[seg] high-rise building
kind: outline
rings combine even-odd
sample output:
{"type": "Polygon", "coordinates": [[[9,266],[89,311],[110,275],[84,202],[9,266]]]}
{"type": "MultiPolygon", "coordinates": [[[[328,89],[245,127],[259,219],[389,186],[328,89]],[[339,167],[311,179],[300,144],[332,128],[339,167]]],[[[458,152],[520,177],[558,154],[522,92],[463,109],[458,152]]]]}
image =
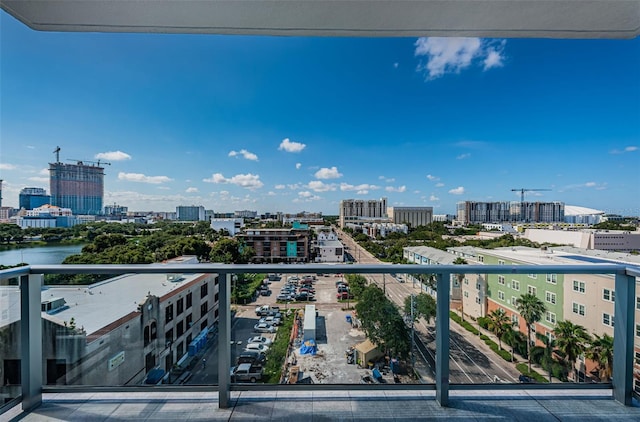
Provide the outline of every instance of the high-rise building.
{"type": "Polygon", "coordinates": [[[46,190],[42,188],[32,187],[25,187],[20,191],[19,198],[19,209],[32,210],[43,205],[50,204],[51,200],[51,196],[47,195],[46,190]]]}
{"type": "Polygon", "coordinates": [[[103,207],[104,187],[104,168],[98,165],[87,165],[78,160],[77,164],[67,164],[59,162],[54,163],[50,163],[50,182],[51,204],[57,206],[64,208],[70,208],[75,215],[99,215],[102,211],[103,207]]]}
{"type": "Polygon", "coordinates": [[[108,216],[123,216],[127,215],[128,211],[128,207],[124,206],[117,205],[115,202],[113,205],[105,205],[104,210],[104,214],[108,216]]]}
{"type": "Polygon", "coordinates": [[[457,220],[464,224],[489,223],[516,222],[524,221],[527,222],[564,222],[564,208],[565,206],[563,202],[526,202],[522,203],[517,201],[487,202],[466,201],[457,203],[457,220]]]}
{"type": "Polygon", "coordinates": [[[387,212],[392,223],[399,224],[406,224],[412,228],[428,225],[432,222],[433,214],[433,207],[389,207],[387,212]]]}
{"type": "Polygon", "coordinates": [[[348,199],[340,201],[339,218],[339,223],[341,228],[344,228],[347,223],[359,220],[374,219],[387,219],[387,198],[382,198],[378,200],[362,200],[348,199]]]}
{"type": "Polygon", "coordinates": [[[179,221],[205,221],[205,210],[203,206],[197,206],[194,205],[190,206],[176,206],[176,219],[179,221]]]}

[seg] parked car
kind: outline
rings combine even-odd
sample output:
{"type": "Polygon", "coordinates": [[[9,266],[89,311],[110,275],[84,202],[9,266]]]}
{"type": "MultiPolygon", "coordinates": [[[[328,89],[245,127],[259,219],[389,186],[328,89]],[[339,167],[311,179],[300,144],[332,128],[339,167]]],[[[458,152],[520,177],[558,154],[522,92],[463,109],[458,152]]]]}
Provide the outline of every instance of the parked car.
{"type": "Polygon", "coordinates": [[[253,350],[265,353],[269,350],[269,346],[263,344],[257,343],[248,343],[245,348],[245,350],[253,350]]]}
{"type": "Polygon", "coordinates": [[[270,289],[261,289],[260,291],[260,295],[263,296],[270,296],[272,292],[270,289]]]}
{"type": "Polygon", "coordinates": [[[269,346],[272,344],[272,340],[266,337],[262,336],[256,336],[249,338],[246,343],[254,343],[263,344],[269,346]]]}
{"type": "Polygon", "coordinates": [[[276,300],[281,301],[289,301],[293,300],[293,296],[289,294],[281,294],[277,296],[276,300]]]}
{"type": "Polygon", "coordinates": [[[263,368],[260,366],[254,366],[249,363],[243,363],[231,368],[230,372],[231,382],[249,382],[254,383],[257,381],[262,379],[263,372],[263,368]]]}
{"type": "Polygon", "coordinates": [[[282,321],[282,314],[280,312],[276,311],[269,311],[266,316],[270,316],[281,319],[282,321]]]}
{"type": "Polygon", "coordinates": [[[348,294],[349,290],[348,287],[344,286],[343,287],[339,287],[337,291],[339,293],[347,292],[348,294]]]}
{"type": "Polygon", "coordinates": [[[260,319],[259,319],[258,323],[266,323],[272,325],[277,326],[281,324],[281,319],[273,316],[268,316],[260,319]]]}
{"type": "Polygon", "coordinates": [[[255,325],[254,326],[254,330],[255,332],[266,333],[273,333],[276,331],[276,327],[266,323],[259,323],[255,325]]]}
{"type": "Polygon", "coordinates": [[[315,294],[315,289],[303,287],[299,289],[299,293],[303,293],[304,292],[312,294],[315,294]]]}
{"type": "Polygon", "coordinates": [[[295,296],[295,300],[298,301],[309,301],[314,300],[314,295],[307,292],[302,292],[295,296]]]}
{"type": "Polygon", "coordinates": [[[336,293],[336,298],[340,300],[340,299],[344,300],[353,298],[353,295],[351,294],[347,291],[347,292],[336,293]]]}
{"type": "Polygon", "coordinates": [[[258,351],[252,350],[243,350],[239,355],[236,361],[237,366],[242,363],[248,363],[252,365],[264,365],[266,362],[266,354],[258,351]]]}

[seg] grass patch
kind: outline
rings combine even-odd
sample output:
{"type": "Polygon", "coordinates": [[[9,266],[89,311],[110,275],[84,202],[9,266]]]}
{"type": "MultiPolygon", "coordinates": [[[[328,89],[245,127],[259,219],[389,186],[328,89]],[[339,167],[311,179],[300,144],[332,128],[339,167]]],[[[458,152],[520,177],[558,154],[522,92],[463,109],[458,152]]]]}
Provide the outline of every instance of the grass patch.
{"type": "Polygon", "coordinates": [[[263,379],[264,383],[278,384],[282,375],[282,369],[285,361],[286,355],[289,345],[289,341],[296,313],[294,309],[289,315],[283,313],[283,318],[282,325],[279,327],[273,343],[270,347],[267,353],[267,361],[264,368],[263,379]]]}
{"type": "MultiPolygon", "coordinates": [[[[503,358],[506,361],[512,362],[512,357],[511,353],[503,349],[499,348],[497,343],[496,343],[487,336],[483,334],[479,338],[484,341],[490,348],[493,351],[503,358]]],[[[468,331],[475,335],[479,335],[479,331],[468,322],[462,320],[460,316],[456,313],[450,310],[450,318],[460,325],[464,327],[468,331]]]]}
{"type": "Polygon", "coordinates": [[[264,274],[238,274],[238,280],[234,283],[235,287],[232,292],[232,303],[246,304],[252,301],[263,280],[267,276],[264,274]]]}
{"type": "Polygon", "coordinates": [[[479,334],[478,330],[474,327],[468,322],[461,319],[461,318],[458,314],[453,311],[450,311],[450,318],[463,327],[468,331],[475,335],[479,334]]]}

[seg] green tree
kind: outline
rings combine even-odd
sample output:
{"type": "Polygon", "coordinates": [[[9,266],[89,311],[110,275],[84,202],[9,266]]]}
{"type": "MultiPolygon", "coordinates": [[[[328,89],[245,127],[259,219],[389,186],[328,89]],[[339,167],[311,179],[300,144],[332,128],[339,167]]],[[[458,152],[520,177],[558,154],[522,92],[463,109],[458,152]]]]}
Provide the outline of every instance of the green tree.
{"type": "Polygon", "coordinates": [[[598,367],[598,374],[601,381],[606,382],[610,380],[613,374],[613,338],[605,333],[602,337],[594,333],[594,337],[586,352],[587,357],[597,363],[598,367]]]}
{"type": "Polygon", "coordinates": [[[554,349],[556,346],[556,342],[546,335],[541,333],[536,333],[536,338],[545,346],[535,346],[532,350],[532,359],[536,359],[536,355],[540,355],[540,362],[543,368],[546,368],[548,371],[549,383],[553,382],[552,381],[552,371],[555,360],[553,359],[554,349]]]}
{"type": "MultiPolygon", "coordinates": [[[[424,318],[429,323],[436,315],[436,301],[432,296],[425,293],[421,293],[413,297],[413,314],[414,320],[418,320],[420,318],[424,318]]],[[[412,303],[411,296],[407,296],[404,300],[404,309],[405,315],[411,315],[411,307],[412,303]]]]}
{"type": "Polygon", "coordinates": [[[591,337],[583,326],[575,324],[570,321],[558,321],[556,327],[553,332],[556,337],[557,352],[562,358],[570,371],[575,383],[578,379],[575,368],[575,364],[579,356],[583,354],[587,349],[588,344],[591,342],[591,337]]]}
{"type": "Polygon", "coordinates": [[[367,281],[365,277],[359,274],[347,274],[345,278],[349,286],[349,292],[353,295],[355,299],[359,299],[361,296],[364,290],[367,285],[367,281]]]}
{"type": "MultiPolygon", "coordinates": [[[[453,262],[454,265],[465,265],[469,263],[464,259],[460,257],[457,257],[453,262]]],[[[456,276],[460,285],[461,290],[462,290],[463,282],[464,282],[465,274],[456,274],[456,276]]],[[[464,320],[464,297],[462,297],[460,301],[461,307],[461,318],[463,322],[464,320]]]]}
{"type": "Polygon", "coordinates": [[[500,308],[493,311],[489,314],[488,328],[495,334],[499,341],[499,348],[501,349],[502,339],[506,332],[512,327],[513,323],[510,318],[503,309],[500,308]]]}
{"type": "Polygon", "coordinates": [[[225,238],[220,240],[216,242],[211,251],[210,256],[210,261],[213,262],[230,264],[234,263],[238,263],[241,261],[240,257],[239,246],[238,242],[234,239],[225,238]]]}
{"type": "Polygon", "coordinates": [[[535,323],[541,320],[542,316],[546,310],[544,303],[535,295],[528,293],[520,296],[520,297],[517,301],[516,307],[520,315],[525,321],[527,328],[527,349],[528,369],[531,373],[531,329],[535,323]]]}

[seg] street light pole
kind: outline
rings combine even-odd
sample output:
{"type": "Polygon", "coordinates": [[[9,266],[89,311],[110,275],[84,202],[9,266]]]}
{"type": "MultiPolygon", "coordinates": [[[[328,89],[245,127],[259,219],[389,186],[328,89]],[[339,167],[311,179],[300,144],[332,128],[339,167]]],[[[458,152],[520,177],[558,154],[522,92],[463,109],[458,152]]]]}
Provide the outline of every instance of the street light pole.
{"type": "Polygon", "coordinates": [[[415,339],[414,320],[415,322],[414,313],[414,300],[415,296],[412,292],[411,297],[411,356],[412,368],[415,373],[415,356],[414,351],[415,343],[415,339]]]}

